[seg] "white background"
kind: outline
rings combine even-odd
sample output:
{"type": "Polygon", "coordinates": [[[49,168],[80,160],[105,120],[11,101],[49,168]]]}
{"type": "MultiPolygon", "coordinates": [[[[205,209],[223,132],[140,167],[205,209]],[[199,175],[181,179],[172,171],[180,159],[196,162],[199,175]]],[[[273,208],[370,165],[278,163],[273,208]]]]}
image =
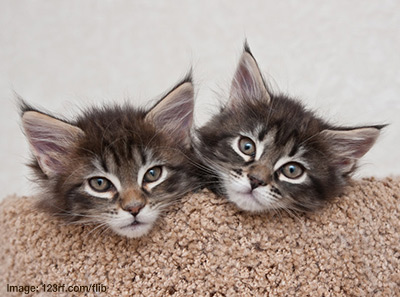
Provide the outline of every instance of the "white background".
{"type": "Polygon", "coordinates": [[[246,36],[261,69],[276,89],[299,98],[322,116],[337,124],[356,125],[390,123],[374,148],[364,158],[358,176],[400,175],[400,1],[395,1],[227,1],[75,1],[11,1],[0,0],[0,121],[1,140],[0,144],[1,162],[0,167],[1,197],[11,193],[30,194],[29,172],[24,165],[29,156],[28,147],[20,128],[19,116],[13,93],[17,92],[30,103],[70,118],[82,107],[97,103],[123,102],[128,99],[135,105],[150,105],[181,78],[192,65],[197,89],[196,122],[199,126],[217,110],[218,102],[226,100],[230,82],[246,36]]]}

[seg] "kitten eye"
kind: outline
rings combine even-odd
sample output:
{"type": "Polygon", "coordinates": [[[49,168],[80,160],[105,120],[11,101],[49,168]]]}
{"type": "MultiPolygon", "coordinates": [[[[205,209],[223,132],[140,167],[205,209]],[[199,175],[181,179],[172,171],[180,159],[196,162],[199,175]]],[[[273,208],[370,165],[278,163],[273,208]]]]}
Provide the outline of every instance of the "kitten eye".
{"type": "Polygon", "coordinates": [[[89,184],[92,189],[98,192],[105,192],[109,190],[113,187],[113,184],[107,179],[103,177],[94,177],[90,179],[89,180],[89,184]]]}
{"type": "Polygon", "coordinates": [[[246,155],[253,156],[255,155],[256,148],[255,144],[250,138],[246,137],[241,137],[239,141],[239,147],[240,151],[246,155]]]}
{"type": "Polygon", "coordinates": [[[149,183],[157,181],[161,176],[162,170],[161,166],[157,166],[153,167],[148,170],[147,171],[144,176],[143,179],[145,182],[149,183]]]}
{"type": "Polygon", "coordinates": [[[281,167],[281,171],[287,178],[294,179],[299,178],[304,172],[304,167],[299,164],[294,162],[290,162],[281,167]]]}

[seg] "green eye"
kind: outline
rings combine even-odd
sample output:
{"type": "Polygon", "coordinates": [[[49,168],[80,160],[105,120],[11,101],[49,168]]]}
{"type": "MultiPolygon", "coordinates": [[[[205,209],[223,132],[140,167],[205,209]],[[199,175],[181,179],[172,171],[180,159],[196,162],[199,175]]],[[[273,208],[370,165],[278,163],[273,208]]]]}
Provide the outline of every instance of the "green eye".
{"type": "Polygon", "coordinates": [[[105,192],[109,190],[113,187],[113,184],[107,179],[103,177],[94,177],[90,179],[89,180],[89,184],[92,189],[98,192],[105,192]]]}
{"type": "Polygon", "coordinates": [[[255,144],[250,138],[246,137],[241,137],[239,141],[239,150],[246,155],[250,156],[254,156],[256,151],[256,147],[255,144]]]}
{"type": "Polygon", "coordinates": [[[281,167],[281,171],[287,178],[294,179],[299,178],[304,172],[304,168],[303,166],[299,164],[294,162],[290,162],[281,167]]]}
{"type": "Polygon", "coordinates": [[[162,170],[161,166],[157,166],[150,168],[145,174],[143,180],[145,181],[143,182],[149,183],[157,181],[161,176],[162,172],[162,170]]]}

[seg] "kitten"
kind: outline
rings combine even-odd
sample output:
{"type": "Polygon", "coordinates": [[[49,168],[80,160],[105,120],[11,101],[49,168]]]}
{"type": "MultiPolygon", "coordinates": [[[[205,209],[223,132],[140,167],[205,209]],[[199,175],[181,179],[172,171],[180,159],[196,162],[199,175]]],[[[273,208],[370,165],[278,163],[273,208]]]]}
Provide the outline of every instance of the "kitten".
{"type": "Polygon", "coordinates": [[[326,200],[339,194],[356,168],[357,162],[374,144],[383,126],[341,127],[331,125],[303,107],[300,103],[284,95],[270,92],[261,74],[256,61],[246,43],[245,48],[234,76],[227,105],[207,123],[197,131],[198,137],[195,147],[198,156],[206,168],[202,173],[208,187],[216,193],[224,195],[242,209],[250,211],[260,211],[280,208],[307,211],[315,210],[323,205],[326,200]]]}
{"type": "Polygon", "coordinates": [[[194,93],[190,75],[148,111],[128,106],[115,106],[89,109],[73,121],[62,120],[33,108],[22,102],[22,124],[33,154],[35,158],[31,164],[37,181],[42,189],[39,206],[55,215],[60,215],[70,222],[93,223],[127,237],[140,237],[148,232],[165,207],[194,188],[196,182],[191,174],[191,164],[187,161],[190,150],[190,130],[193,118],[194,93]]]}

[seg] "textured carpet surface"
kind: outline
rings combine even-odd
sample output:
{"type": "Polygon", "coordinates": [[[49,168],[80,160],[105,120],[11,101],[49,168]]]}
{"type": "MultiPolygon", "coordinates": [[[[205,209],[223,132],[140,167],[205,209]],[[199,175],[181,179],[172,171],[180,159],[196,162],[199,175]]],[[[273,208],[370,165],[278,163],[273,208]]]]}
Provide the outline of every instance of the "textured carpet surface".
{"type": "MultiPolygon", "coordinates": [[[[282,296],[400,296],[400,178],[383,180],[366,179],[352,183],[343,194],[321,211],[313,214],[302,214],[290,215],[284,212],[278,213],[250,214],[241,212],[232,205],[206,191],[188,196],[180,204],[173,207],[148,236],[140,239],[128,239],[97,229],[93,226],[67,225],[33,209],[31,197],[8,196],[0,205],[0,274],[0,296],[14,295],[6,292],[7,285],[29,285],[41,288],[41,284],[55,284],[69,286],[100,284],[106,287],[107,293],[36,293],[30,295],[47,296],[282,296]]],[[[18,293],[23,297],[31,294],[18,293]]]]}

